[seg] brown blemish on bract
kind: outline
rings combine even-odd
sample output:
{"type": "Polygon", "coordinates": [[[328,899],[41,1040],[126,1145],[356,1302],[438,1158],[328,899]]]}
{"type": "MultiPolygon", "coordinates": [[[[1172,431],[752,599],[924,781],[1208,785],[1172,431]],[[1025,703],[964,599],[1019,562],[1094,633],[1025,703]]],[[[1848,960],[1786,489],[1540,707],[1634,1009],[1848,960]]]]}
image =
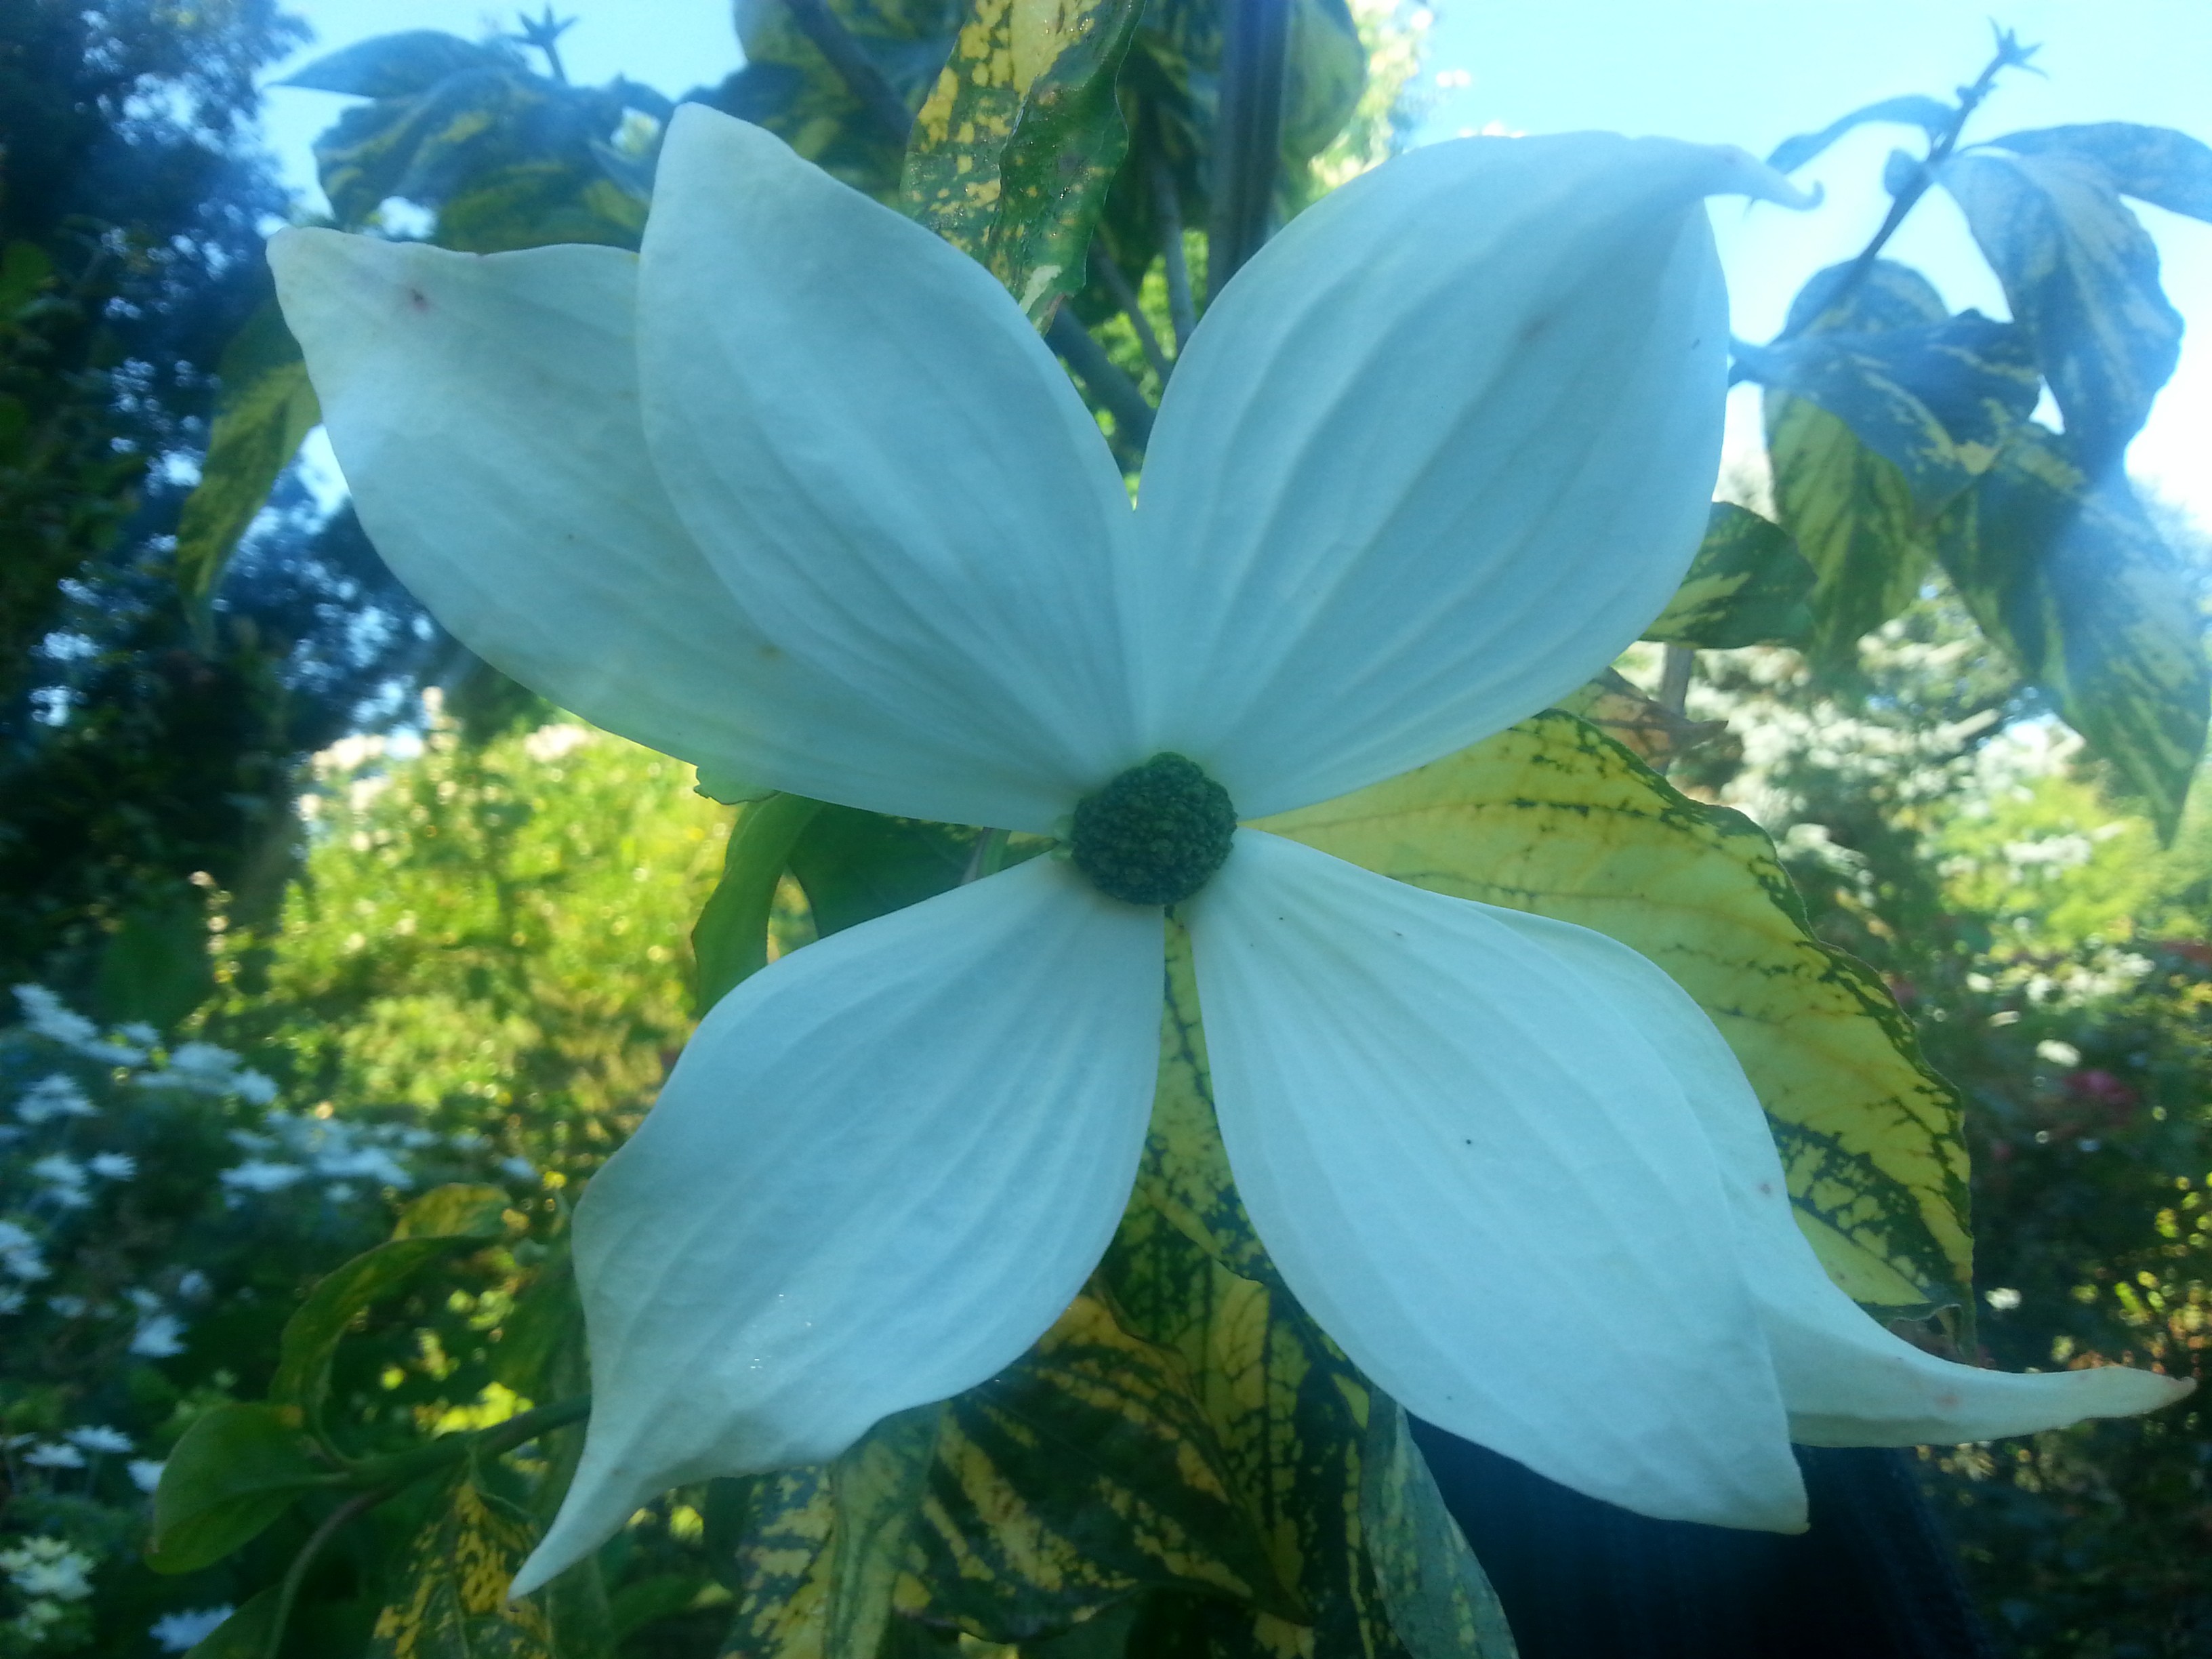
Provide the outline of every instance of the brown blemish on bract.
{"type": "Polygon", "coordinates": [[[410,287],[407,291],[407,302],[410,309],[421,313],[426,313],[431,309],[431,303],[427,295],[418,288],[410,287]]]}

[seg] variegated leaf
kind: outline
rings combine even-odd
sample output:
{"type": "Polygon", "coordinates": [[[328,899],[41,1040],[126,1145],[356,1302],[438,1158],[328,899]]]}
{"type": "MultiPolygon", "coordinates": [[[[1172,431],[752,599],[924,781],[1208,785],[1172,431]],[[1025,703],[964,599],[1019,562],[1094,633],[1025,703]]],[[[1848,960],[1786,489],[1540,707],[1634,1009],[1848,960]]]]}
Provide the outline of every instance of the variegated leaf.
{"type": "Polygon", "coordinates": [[[1966,1299],[1971,1269],[1964,1149],[1956,1091],[1923,1061],[1909,1022],[1872,970],[1810,935],[1799,902],[1765,834],[1741,815],[1683,797],[1623,748],[1572,716],[1554,710],[1433,764],[1352,795],[1267,821],[1264,827],[1415,885],[1590,927],[1638,950],[1670,974],[1704,1007],[1735,1050],[1768,1113],[1788,1173],[1799,1220],[1834,1279],[1863,1304],[1893,1314],[1920,1314],[1966,1299]]]}

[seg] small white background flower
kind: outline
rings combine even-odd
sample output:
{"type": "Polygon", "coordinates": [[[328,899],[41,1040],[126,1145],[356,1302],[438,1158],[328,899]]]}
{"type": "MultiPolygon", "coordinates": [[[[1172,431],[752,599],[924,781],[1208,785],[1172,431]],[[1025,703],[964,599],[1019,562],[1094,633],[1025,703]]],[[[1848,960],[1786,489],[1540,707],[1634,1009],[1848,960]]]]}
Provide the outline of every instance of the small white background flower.
{"type": "MultiPolygon", "coordinates": [[[[1700,538],[1718,453],[1728,319],[1702,197],[1777,186],[1738,152],[1600,135],[1442,143],[1393,161],[1307,210],[1224,289],[1181,359],[1160,409],[1135,512],[1091,416],[1020,312],[979,265],[739,122],[689,105],[671,125],[641,256],[573,246],[477,258],[314,231],[281,235],[271,257],[362,522],[394,571],[474,650],[580,714],[673,754],[775,788],[890,813],[1048,833],[1086,796],[1161,750],[1196,761],[1250,820],[1352,790],[1437,757],[1539,710],[1611,660],[1664,604],[1700,538]]],[[[1962,1440],[2160,1402],[2175,1385],[2118,1370],[2020,1379],[1942,1365],[1890,1337],[1831,1286],[1794,1224],[1759,1106],[1711,1023],[1644,957],[1582,929],[1419,891],[1248,827],[1213,880],[1178,908],[1192,935],[1220,1122],[1242,1195],[1286,1282],[1364,1370],[1410,1411],[1580,1489],[1653,1515],[1783,1529],[1802,1524],[1803,1495],[1788,1442],[1962,1440]]],[[[1162,911],[1107,897],[1061,859],[1041,859],[797,951],[725,997],[704,1022],[641,1131],[592,1182],[575,1221],[595,1385],[589,1443],[564,1510],[515,1587],[540,1583],[671,1484],[834,1455],[886,1413],[972,1387],[1018,1357],[1066,1306],[1104,1250],[1129,1194],[1154,1088],[1162,911]]]]}

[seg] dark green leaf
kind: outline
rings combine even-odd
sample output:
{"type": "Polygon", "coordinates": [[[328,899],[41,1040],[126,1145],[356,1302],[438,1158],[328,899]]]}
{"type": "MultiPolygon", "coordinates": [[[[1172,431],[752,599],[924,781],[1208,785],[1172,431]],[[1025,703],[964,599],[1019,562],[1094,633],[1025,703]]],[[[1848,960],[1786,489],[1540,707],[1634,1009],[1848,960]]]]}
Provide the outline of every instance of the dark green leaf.
{"type": "Polygon", "coordinates": [[[1805,398],[1845,422],[1862,444],[1896,465],[1905,477],[1922,514],[1932,516],[1989,466],[2013,425],[2029,416],[2039,396],[2041,380],[2027,338],[2021,329],[1970,311],[1942,320],[1875,332],[1821,331],[1761,347],[1738,345],[1737,356],[1748,377],[1770,389],[1805,398]]]}
{"type": "Polygon", "coordinates": [[[179,520],[175,555],[176,580],[189,602],[203,606],[213,593],[231,555],[303,439],[322,417],[302,356],[272,299],[258,309],[226,348],[217,368],[221,387],[199,482],[185,502],[179,520]]]}
{"type": "Polygon", "coordinates": [[[440,1186],[409,1202],[394,1225],[395,1239],[454,1238],[497,1239],[505,1234],[504,1215],[511,1200],[504,1189],[489,1186],[455,1183],[440,1186]]]}
{"type": "Polygon", "coordinates": [[[517,1602],[507,1600],[514,1573],[536,1541],[536,1531],[523,1515],[465,1474],[455,1480],[437,1513],[417,1536],[397,1589],[378,1615],[367,1659],[553,1659],[555,1650],[550,1621],[535,1597],[517,1602]]]}
{"type": "Polygon", "coordinates": [[[147,1560],[157,1571],[185,1573],[211,1565],[252,1539],[277,1518],[300,1493],[326,1483],[329,1473],[311,1457],[300,1434],[273,1408],[252,1403],[219,1406],[192,1422],[165,1462],[155,1496],[153,1538],[147,1560]]]}
{"type": "Polygon", "coordinates": [[[1086,251],[1108,188],[1127,150],[1127,133],[1115,93],[1115,77],[1143,7],[1140,0],[1085,0],[1060,9],[1016,5],[1013,0],[982,0],[963,27],[951,58],[916,120],[900,191],[904,210],[990,268],[1035,321],[1046,319],[1060,296],[1082,288],[1086,251]]]}
{"type": "Polygon", "coordinates": [[[2157,248],[2099,165],[2057,154],[2017,154],[1978,149],[1953,156],[1938,169],[1939,179],[1959,204],[1978,246],[2001,281],[2014,317],[2027,331],[2065,421],[2069,444],[2081,465],[2094,474],[2117,461],[2178,362],[2182,323],[2160,287],[2157,248]]]}
{"type": "Polygon", "coordinates": [[[1730,648],[1762,642],[1793,641],[1810,630],[1814,617],[1807,602],[1815,575],[1785,530],[1752,512],[1730,503],[1715,502],[1711,509],[1707,531],[1683,582],[1664,611],[1644,631],[1645,639],[1704,648],[1730,648]]]}
{"type": "MultiPolygon", "coordinates": [[[[750,1488],[750,1511],[727,1559],[737,1607],[721,1650],[726,1659],[826,1659],[822,1634],[827,1616],[836,1516],[829,1470],[825,1466],[809,1466],[752,1477],[744,1484],[750,1488]]],[[[836,1659],[867,1659],[867,1656],[837,1656],[836,1659]]]]}
{"type": "Polygon", "coordinates": [[[564,1235],[553,1255],[524,1291],[501,1327],[490,1359],[494,1379],[522,1396],[535,1400],[558,1395],[559,1384],[554,1378],[554,1366],[563,1351],[581,1344],[581,1310],[564,1235]]]}
{"type": "Polygon", "coordinates": [[[821,803],[796,795],[770,794],[743,808],[730,836],[721,878],[694,926],[691,939],[698,976],[697,1012],[702,1015],[732,988],[767,963],[767,928],[776,890],[802,835],[823,809],[821,803]]]}
{"type": "Polygon", "coordinates": [[[482,1242],[475,1238],[410,1237],[397,1239],[358,1255],[321,1279],[287,1323],[280,1339],[278,1365],[269,1390],[271,1404],[287,1413],[290,1419],[319,1432],[323,1404],[328,1394],[333,1356],[353,1319],[374,1303],[401,1291],[428,1263],[482,1242]]]}
{"type": "Polygon", "coordinates": [[[663,1573],[627,1583],[609,1595],[610,1625],[618,1643],[648,1625],[690,1610],[708,1582],[690,1575],[663,1573]]]}
{"type": "Polygon", "coordinates": [[[390,99],[423,93],[449,76],[465,70],[515,64],[512,52],[499,46],[475,43],[437,30],[409,30],[372,38],[322,57],[276,84],[380,99],[390,99]]]}
{"type": "Polygon", "coordinates": [[[2016,133],[1991,141],[1992,147],[2025,155],[2051,155],[2084,161],[2098,167],[2118,192],[2178,213],[2212,222],[2212,148],[2193,137],[2169,129],[2122,121],[2062,126],[2016,133]]]}
{"type": "Polygon", "coordinates": [[[1991,472],[1938,524],[1939,545],[1946,569],[1985,633],[2005,649],[2026,677],[2050,693],[2060,714],[2145,801],[2162,835],[2171,836],[2203,747],[2211,694],[2196,605],[2174,557],[2120,477],[2092,482],[2069,459],[2056,434],[2025,427],[1991,472]]]}
{"type": "Polygon", "coordinates": [[[813,817],[789,851],[789,868],[805,892],[817,933],[823,936],[945,892],[959,883],[973,851],[973,834],[943,825],[884,817],[840,806],[827,806],[813,817]]]}
{"type": "Polygon", "coordinates": [[[1905,95],[1884,100],[1848,113],[1818,132],[1792,137],[1776,147],[1767,159],[1768,165],[1786,173],[1808,163],[1845,135],[1862,125],[1879,123],[1918,126],[1932,137],[1944,131],[1956,114],[1955,107],[1929,96],[1905,95]]]}
{"type": "Polygon", "coordinates": [[[188,1651],[185,1659],[266,1659],[270,1641],[275,1632],[276,1617],[282,1591],[279,1586],[271,1586],[254,1595],[188,1651]]]}
{"type": "Polygon", "coordinates": [[[1445,1505],[1428,1465],[1411,1438],[1404,1412],[1379,1393],[1370,1403],[1363,1462],[1360,1511],[1365,1548],[1373,1561],[1394,1631],[1413,1659],[1513,1659],[1518,1651],[1496,1593],[1445,1505]]]}

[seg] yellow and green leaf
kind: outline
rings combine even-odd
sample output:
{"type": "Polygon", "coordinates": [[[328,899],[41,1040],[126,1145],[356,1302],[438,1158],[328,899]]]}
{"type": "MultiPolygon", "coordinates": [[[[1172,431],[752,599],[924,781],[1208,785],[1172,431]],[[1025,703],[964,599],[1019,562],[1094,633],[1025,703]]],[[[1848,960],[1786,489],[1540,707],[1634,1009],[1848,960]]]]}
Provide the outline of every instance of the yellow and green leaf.
{"type": "Polygon", "coordinates": [[[1957,1091],[1923,1060],[1908,1020],[1870,969],[1814,938],[1766,836],[1741,815],[1683,797],[1620,745],[1571,715],[1553,710],[1451,757],[1359,793],[1268,821],[1264,827],[1417,886],[1584,925],[1632,945],[1665,969],[1714,1018],[1765,1106],[1783,1154],[1799,1220],[1833,1279],[1862,1304],[1894,1314],[1919,1314],[1966,1300],[1971,1272],[1965,1151],[1957,1091]]]}
{"type": "Polygon", "coordinates": [[[1140,0],[977,0],[917,121],[906,160],[900,200],[906,211],[989,267],[1035,321],[1047,321],[1060,298],[1083,287],[1087,248],[1109,187],[1127,149],[1128,135],[1114,89],[1118,71],[1143,9],[1140,0]]]}
{"type": "Polygon", "coordinates": [[[1814,618],[1806,600],[1815,574],[1782,527],[1738,505],[1716,501],[1711,507],[1707,530],[1680,588],[1643,635],[1646,640],[1702,648],[1732,648],[1757,643],[1793,641],[1809,630],[1814,618]]]}
{"type": "Polygon", "coordinates": [[[175,579],[189,605],[203,609],[214,593],[230,557],[306,436],[322,417],[301,349],[271,299],[258,309],[226,347],[218,363],[220,390],[199,481],[183,505],[178,525],[174,562],[175,579]]]}
{"type": "Polygon", "coordinates": [[[2172,836],[2204,746],[2212,693],[2195,605],[2178,562],[2121,477],[2093,483],[2070,459],[2063,440],[2033,424],[2021,427],[1996,465],[1936,526],[1945,568],[1984,632],[2003,648],[2027,678],[2050,693],[2061,714],[2118,773],[2125,788],[2145,799],[2163,836],[2172,836]]]}
{"type": "Polygon", "coordinates": [[[371,1659],[554,1659],[553,1635],[550,1620],[534,1600],[508,1601],[507,1593],[515,1571],[535,1543],[537,1534],[526,1517],[465,1474],[455,1481],[441,1509],[416,1537],[397,1595],[379,1612],[368,1651],[371,1659]]]}

